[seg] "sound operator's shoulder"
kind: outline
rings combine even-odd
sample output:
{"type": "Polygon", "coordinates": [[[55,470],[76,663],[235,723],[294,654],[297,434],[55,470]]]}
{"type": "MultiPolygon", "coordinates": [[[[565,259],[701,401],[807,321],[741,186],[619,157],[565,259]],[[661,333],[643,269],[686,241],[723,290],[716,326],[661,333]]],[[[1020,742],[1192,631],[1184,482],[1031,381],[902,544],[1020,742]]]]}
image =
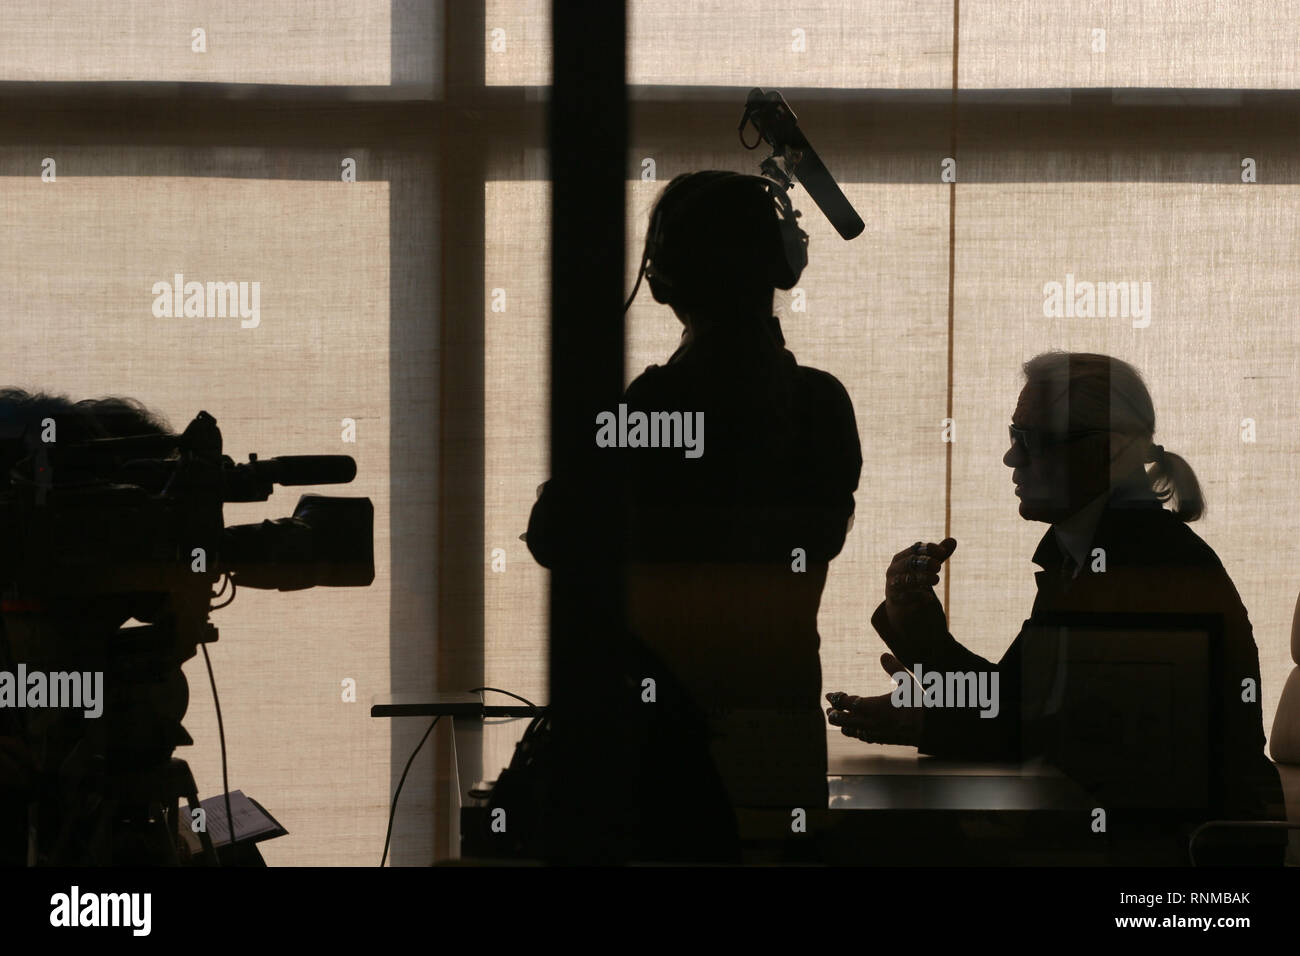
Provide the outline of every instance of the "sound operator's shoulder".
{"type": "Polygon", "coordinates": [[[796,365],[796,373],[801,387],[820,401],[836,405],[846,405],[852,410],[852,401],[845,387],[839,379],[831,373],[811,366],[796,365]]]}
{"type": "Polygon", "coordinates": [[[675,370],[670,366],[663,366],[651,364],[627,386],[625,395],[629,402],[633,402],[671,390],[679,376],[674,374],[675,370]]]}

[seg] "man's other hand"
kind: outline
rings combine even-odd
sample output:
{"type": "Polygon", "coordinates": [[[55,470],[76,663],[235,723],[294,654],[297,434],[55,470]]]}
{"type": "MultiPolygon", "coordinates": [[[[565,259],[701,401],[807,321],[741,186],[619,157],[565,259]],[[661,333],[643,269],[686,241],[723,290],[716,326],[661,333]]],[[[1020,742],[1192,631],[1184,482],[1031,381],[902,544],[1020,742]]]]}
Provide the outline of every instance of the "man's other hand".
{"type": "MultiPolygon", "coordinates": [[[[843,734],[871,743],[916,746],[920,744],[922,717],[919,707],[896,706],[892,693],[873,697],[861,697],[833,691],[825,696],[831,705],[826,711],[828,721],[831,725],[840,727],[843,734]]],[[[881,656],[882,667],[892,676],[901,672],[904,680],[914,679],[904,671],[901,663],[889,653],[881,656]]]]}

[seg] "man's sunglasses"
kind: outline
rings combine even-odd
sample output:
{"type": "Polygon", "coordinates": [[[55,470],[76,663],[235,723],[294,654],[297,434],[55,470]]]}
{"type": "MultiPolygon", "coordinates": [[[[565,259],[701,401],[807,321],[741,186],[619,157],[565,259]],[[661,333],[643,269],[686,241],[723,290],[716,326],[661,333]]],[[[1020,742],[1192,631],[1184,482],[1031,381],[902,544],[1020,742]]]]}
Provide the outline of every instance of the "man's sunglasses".
{"type": "Polygon", "coordinates": [[[1064,433],[1022,428],[1014,425],[1009,425],[1010,441],[1031,456],[1039,456],[1047,448],[1061,445],[1085,436],[1096,434],[1105,434],[1108,430],[1094,429],[1073,431],[1064,433]]]}

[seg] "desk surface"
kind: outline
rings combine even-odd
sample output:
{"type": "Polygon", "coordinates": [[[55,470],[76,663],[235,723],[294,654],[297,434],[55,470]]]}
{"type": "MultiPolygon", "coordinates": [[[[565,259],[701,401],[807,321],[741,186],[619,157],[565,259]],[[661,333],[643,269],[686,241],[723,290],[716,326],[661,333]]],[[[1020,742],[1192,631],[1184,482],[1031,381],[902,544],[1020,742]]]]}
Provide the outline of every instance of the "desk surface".
{"type": "Polygon", "coordinates": [[[918,754],[914,747],[871,744],[845,737],[836,727],[828,730],[828,782],[830,810],[982,810],[1005,811],[1070,810],[1090,805],[1084,792],[1055,768],[1041,763],[1014,764],[943,760],[918,754]]]}

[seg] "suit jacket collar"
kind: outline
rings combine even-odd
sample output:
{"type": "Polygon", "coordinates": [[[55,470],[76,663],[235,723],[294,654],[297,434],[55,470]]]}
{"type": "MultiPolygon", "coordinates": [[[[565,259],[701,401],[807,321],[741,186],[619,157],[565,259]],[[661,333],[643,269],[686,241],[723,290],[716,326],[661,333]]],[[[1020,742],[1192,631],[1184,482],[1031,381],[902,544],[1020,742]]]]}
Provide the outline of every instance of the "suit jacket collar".
{"type": "MultiPolygon", "coordinates": [[[[1117,529],[1133,518],[1135,510],[1148,514],[1163,510],[1163,505],[1150,489],[1137,489],[1121,486],[1113,490],[1098,520],[1091,547],[1105,547],[1114,539],[1117,529]]],[[[1064,553],[1059,546],[1054,526],[1050,526],[1043,536],[1032,558],[1033,562],[1046,570],[1055,571],[1063,565],[1064,553]]]]}

